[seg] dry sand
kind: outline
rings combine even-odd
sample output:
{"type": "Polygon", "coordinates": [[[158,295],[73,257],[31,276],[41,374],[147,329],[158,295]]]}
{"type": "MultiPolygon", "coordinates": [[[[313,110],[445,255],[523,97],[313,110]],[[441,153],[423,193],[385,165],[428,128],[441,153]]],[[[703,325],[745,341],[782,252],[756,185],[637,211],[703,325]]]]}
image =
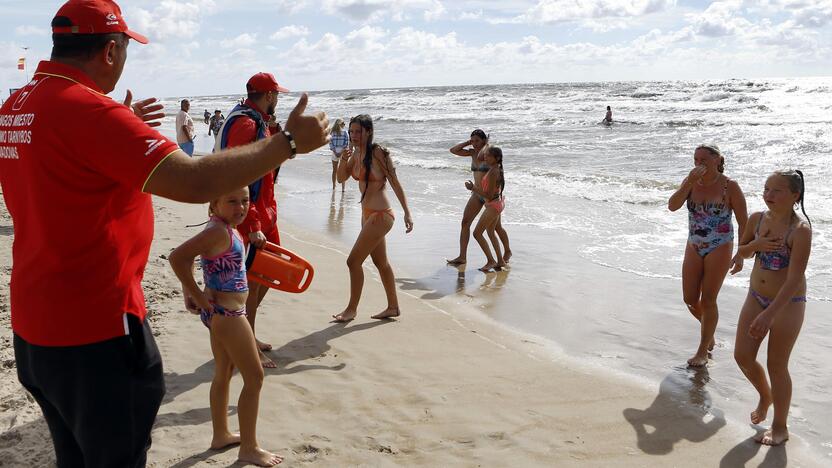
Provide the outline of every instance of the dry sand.
{"type": "MultiPolygon", "coordinates": [[[[640,382],[566,358],[536,338],[520,335],[482,319],[476,312],[447,299],[427,300],[399,291],[403,316],[397,321],[375,322],[368,317],[385,306],[383,291],[370,262],[358,319],[346,325],[329,323],[329,316],[343,309],[348,295],[348,276],[344,260],[348,246],[338,246],[320,233],[299,231],[283,220],[281,227],[284,244],[316,265],[316,276],[308,292],[298,295],[270,292],[257,319],[259,337],[274,344],[278,369],[267,371],[262,393],[258,431],[261,446],[287,456],[283,466],[640,466],[821,466],[798,438],[779,448],[764,448],[752,442],[753,428],[728,422],[716,411],[710,414],[688,403],[696,395],[673,395],[670,385],[640,382]]],[[[207,332],[196,316],[184,312],[179,286],[165,259],[169,251],[196,231],[183,226],[204,220],[206,208],[156,199],[156,232],[144,283],[150,317],[165,363],[167,394],[155,425],[149,467],[236,466],[236,448],[220,452],[207,450],[211,435],[208,393],[213,368],[207,332]]],[[[48,431],[36,405],[17,383],[11,344],[8,297],[13,233],[5,205],[0,205],[0,432],[0,466],[49,466],[55,463],[48,431]]],[[[232,382],[231,426],[236,427],[235,403],[242,381],[237,375],[232,382]]]]}

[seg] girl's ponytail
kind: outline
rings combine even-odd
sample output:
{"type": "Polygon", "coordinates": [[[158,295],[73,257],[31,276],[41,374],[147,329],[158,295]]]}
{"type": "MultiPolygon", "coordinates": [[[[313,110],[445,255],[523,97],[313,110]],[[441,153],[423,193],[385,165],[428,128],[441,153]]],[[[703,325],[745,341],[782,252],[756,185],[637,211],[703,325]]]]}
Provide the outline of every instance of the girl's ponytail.
{"type": "Polygon", "coordinates": [[[802,171],[798,170],[793,170],[799,178],[799,196],[798,203],[800,204],[801,210],[804,216],[811,227],[811,222],[808,216],[805,211],[804,201],[805,189],[805,179],[802,171]]]}

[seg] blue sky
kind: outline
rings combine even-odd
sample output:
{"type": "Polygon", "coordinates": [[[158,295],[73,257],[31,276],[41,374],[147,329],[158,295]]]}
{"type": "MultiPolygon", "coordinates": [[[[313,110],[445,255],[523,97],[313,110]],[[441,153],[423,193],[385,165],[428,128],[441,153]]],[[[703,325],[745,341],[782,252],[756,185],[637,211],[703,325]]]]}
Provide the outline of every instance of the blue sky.
{"type": "MultiPolygon", "coordinates": [[[[151,45],[131,44],[126,69],[116,94],[129,87],[138,96],[173,96],[241,93],[247,77],[258,71],[273,72],[281,84],[295,91],[330,89],[496,83],[746,78],[832,75],[832,0],[730,0],[718,2],[685,0],[307,0],[126,0],[119,2],[130,27],[150,37],[151,45]]],[[[29,76],[39,60],[48,58],[51,46],[49,24],[62,1],[36,0],[0,0],[0,90],[3,96],[26,80],[15,67],[25,45],[29,76]]]]}

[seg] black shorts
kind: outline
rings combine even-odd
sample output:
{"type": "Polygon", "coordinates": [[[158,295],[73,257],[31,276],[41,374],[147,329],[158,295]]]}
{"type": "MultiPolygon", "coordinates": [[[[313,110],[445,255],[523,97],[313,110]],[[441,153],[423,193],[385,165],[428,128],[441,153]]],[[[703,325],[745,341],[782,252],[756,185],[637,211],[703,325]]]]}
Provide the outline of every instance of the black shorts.
{"type": "Polygon", "coordinates": [[[83,346],[53,347],[31,345],[15,334],[14,345],[19,380],[40,405],[49,428],[54,445],[58,467],[116,467],[123,468],[144,467],[151,440],[150,435],[155,418],[165,392],[161,358],[147,321],[143,325],[136,316],[128,314],[129,335],[83,346]]]}

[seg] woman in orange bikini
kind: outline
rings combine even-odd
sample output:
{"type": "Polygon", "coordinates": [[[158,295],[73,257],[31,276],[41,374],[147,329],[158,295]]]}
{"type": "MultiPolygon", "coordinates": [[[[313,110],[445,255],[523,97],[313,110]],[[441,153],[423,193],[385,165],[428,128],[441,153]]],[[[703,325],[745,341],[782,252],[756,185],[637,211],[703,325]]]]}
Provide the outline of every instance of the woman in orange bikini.
{"type": "Polygon", "coordinates": [[[406,233],[412,232],[413,224],[404,191],[398,179],[388,149],[373,143],[373,122],[369,115],[363,114],[352,118],[349,125],[350,146],[342,152],[337,171],[338,182],[344,182],[351,176],[358,181],[361,193],[362,215],[362,228],[346,261],[350,272],[350,298],[347,307],[340,313],[332,317],[339,322],[347,322],[353,320],[357,314],[357,309],[364,283],[363,263],[369,255],[378,269],[387,298],[388,307],[371,318],[376,319],[389,319],[400,315],[396,291],[394,274],[387,257],[385,237],[394,224],[394,214],[384,189],[388,180],[403,209],[406,233]]]}

